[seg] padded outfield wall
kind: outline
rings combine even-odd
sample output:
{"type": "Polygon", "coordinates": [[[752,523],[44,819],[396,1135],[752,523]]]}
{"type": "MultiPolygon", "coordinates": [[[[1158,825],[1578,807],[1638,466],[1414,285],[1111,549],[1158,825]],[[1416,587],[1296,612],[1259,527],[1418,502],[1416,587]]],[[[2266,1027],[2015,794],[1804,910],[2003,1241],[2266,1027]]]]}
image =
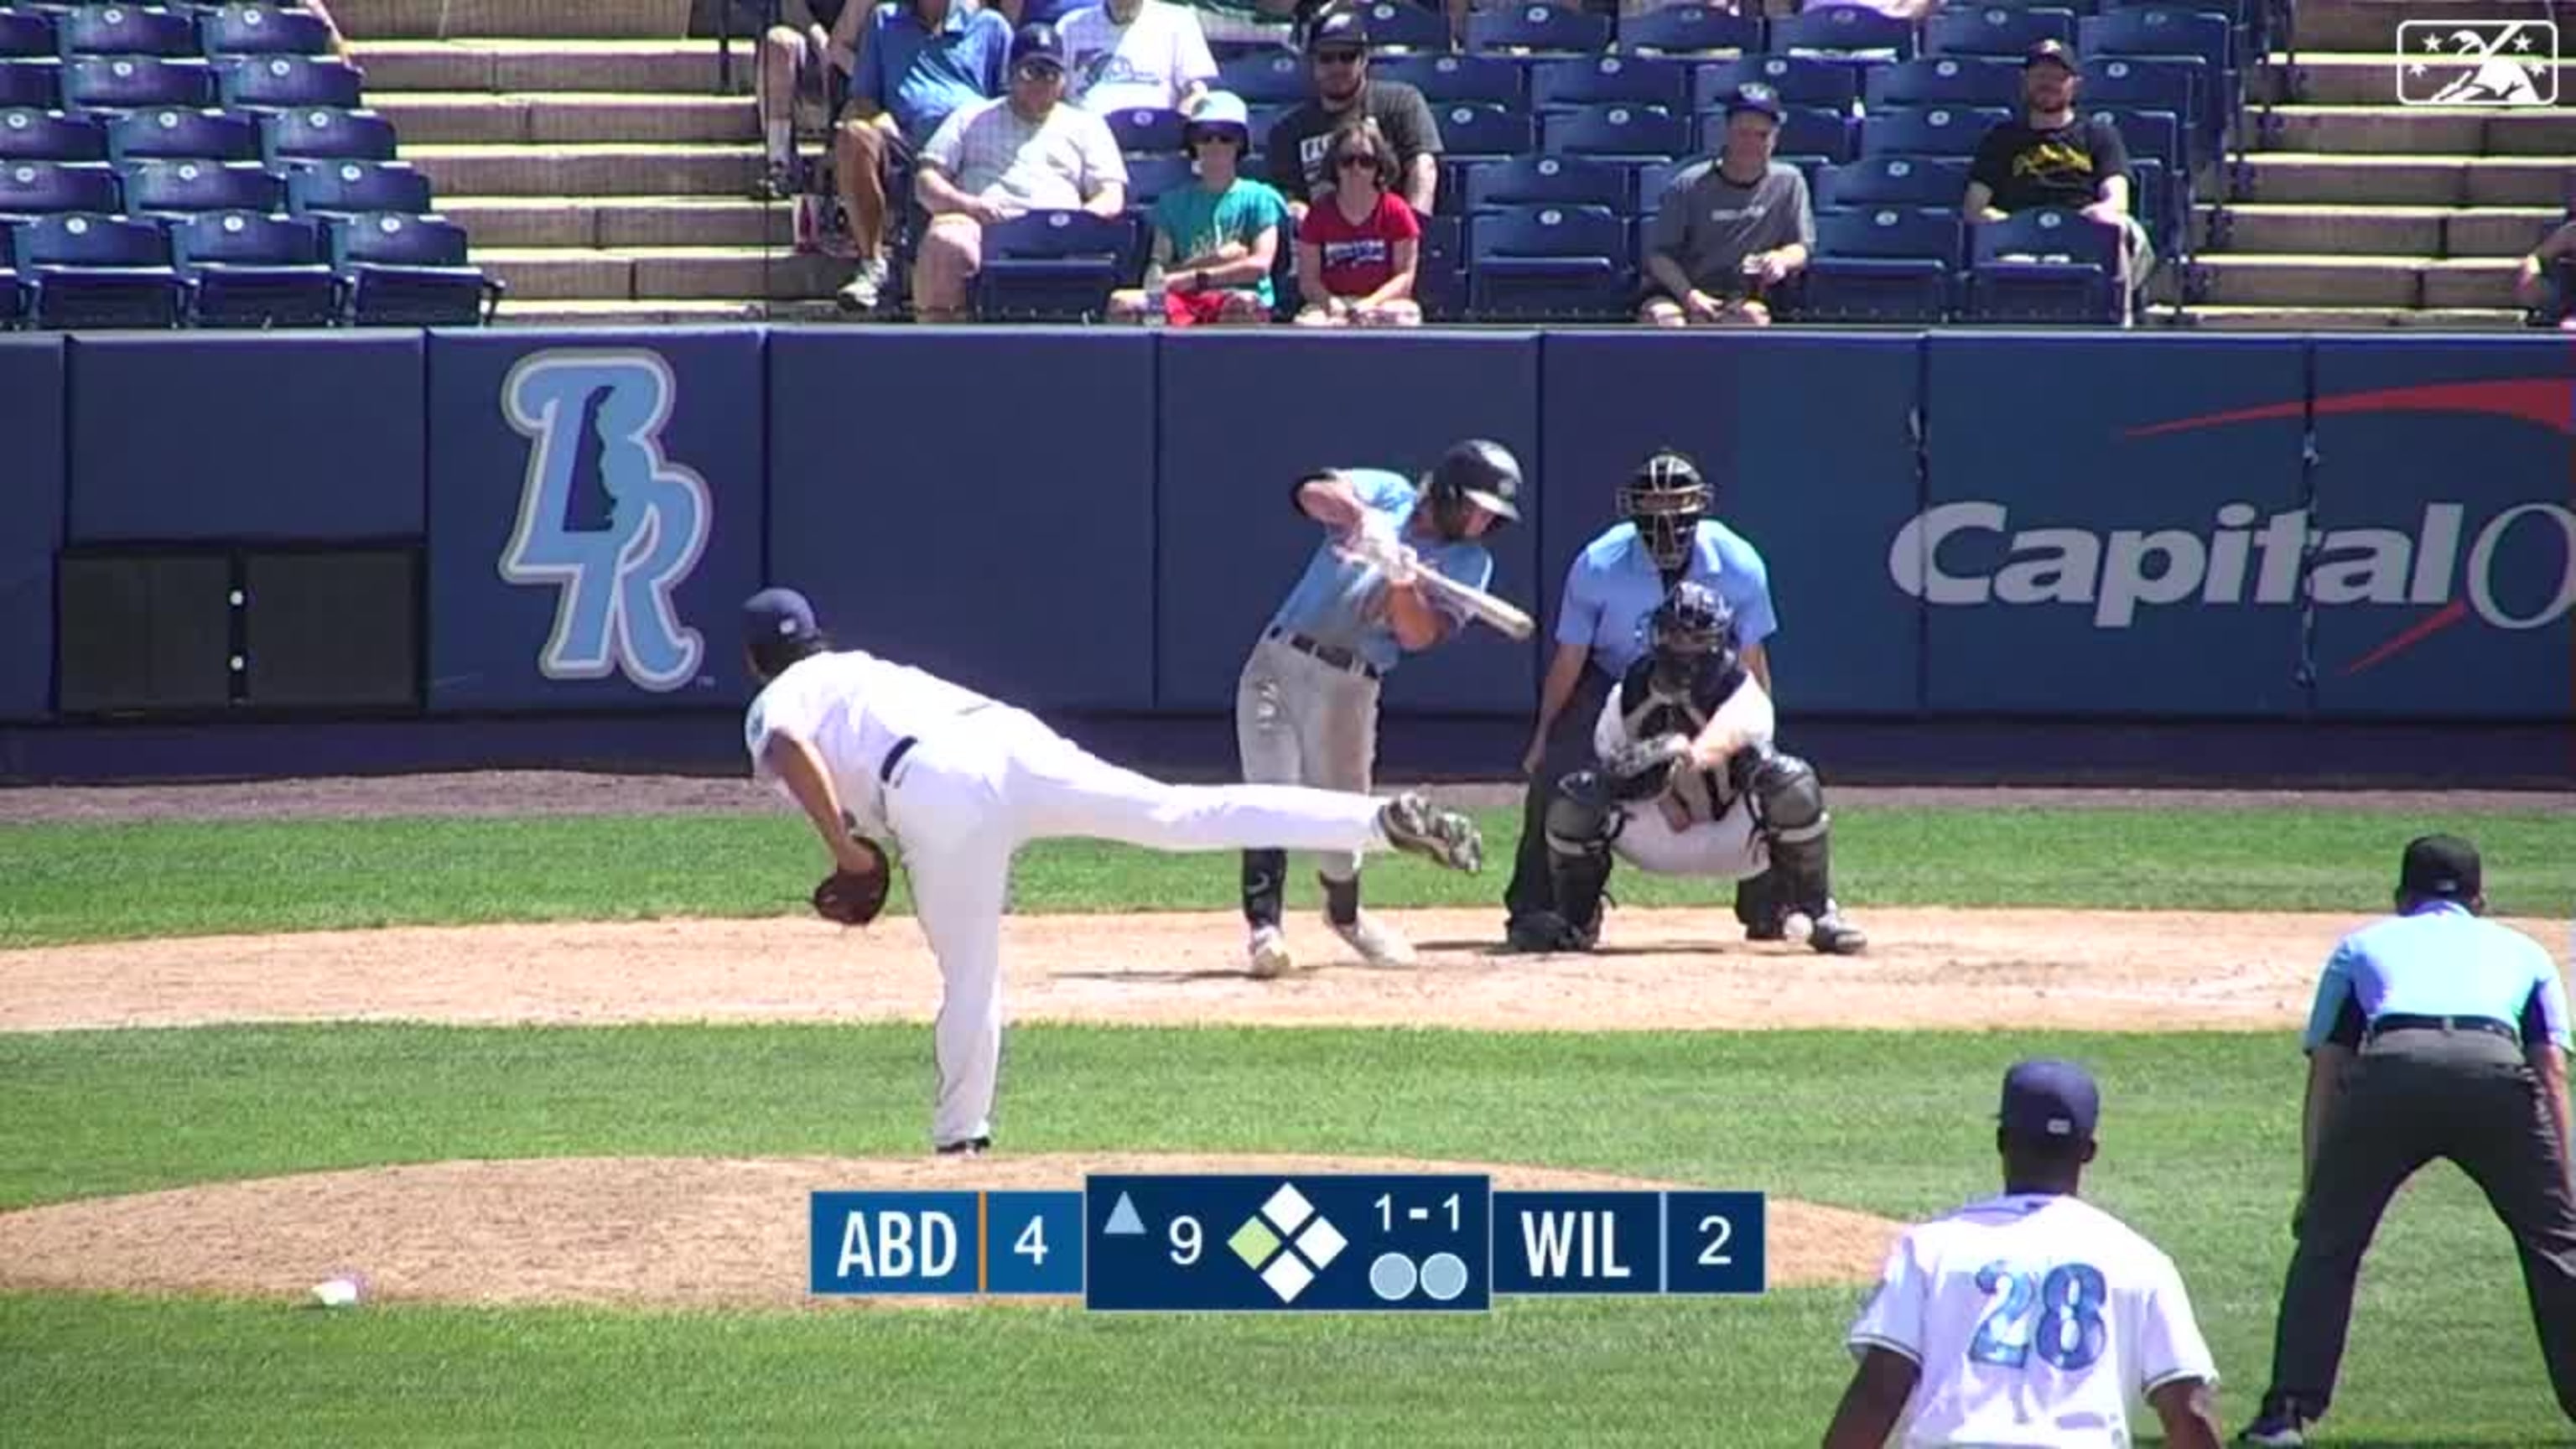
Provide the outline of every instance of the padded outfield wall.
{"type": "MultiPolygon", "coordinates": [[[[1531,465],[1536,509],[1498,541],[1497,587],[1548,618],[1574,551],[1611,520],[1616,481],[1656,444],[1691,450],[1721,487],[1720,512],[1770,559],[1785,703],[1801,727],[1880,739],[2236,729],[2289,739],[2377,737],[2414,752],[2483,737],[2541,743],[2519,772],[2554,768],[2576,711],[2576,353],[2553,337],[1829,332],[1438,331],[1373,336],[746,327],[648,331],[5,336],[0,357],[0,771],[25,777],[168,772],[167,760],[243,758],[249,740],[307,741],[275,766],[532,763],[567,729],[649,762],[721,766],[747,685],[730,635],[732,605],[765,580],[804,587],[843,635],[1056,714],[1223,749],[1234,670],[1317,538],[1286,502],[1301,471],[1338,462],[1421,468],[1459,435],[1500,437],[1531,465]],[[326,639],[259,608],[294,578],[310,600],[339,563],[366,582],[340,621],[374,662],[362,688],[326,639]],[[120,648],[141,651],[122,673],[84,667],[120,648]],[[329,744],[332,727],[373,732],[374,745],[329,744]],[[230,620],[198,617],[223,581],[230,620]],[[210,676],[189,653],[223,650],[210,676]]],[[[1482,633],[1402,669],[1387,691],[1394,761],[1514,756],[1546,648],[1482,633]]]]}

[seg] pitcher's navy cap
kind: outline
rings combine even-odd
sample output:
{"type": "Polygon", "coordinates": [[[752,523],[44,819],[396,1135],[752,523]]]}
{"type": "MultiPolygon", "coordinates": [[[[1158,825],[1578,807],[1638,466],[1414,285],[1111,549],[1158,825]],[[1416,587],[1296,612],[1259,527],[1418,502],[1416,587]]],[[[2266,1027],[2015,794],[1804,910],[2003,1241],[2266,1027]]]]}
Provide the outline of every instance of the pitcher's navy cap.
{"type": "Polygon", "coordinates": [[[2468,840],[2448,835],[2429,835],[2412,840],[2405,849],[2401,865],[2400,888],[2406,892],[2423,897],[2466,900],[2478,896],[2482,890],[2482,863],[2477,849],[2468,840]]]}
{"type": "Polygon", "coordinates": [[[790,588],[769,588],[756,593],[742,607],[743,636],[746,643],[754,646],[781,641],[799,641],[817,638],[821,634],[811,605],[802,594],[790,588]]]}
{"type": "Polygon", "coordinates": [[[2062,1060],[2036,1059],[2018,1063],[2007,1072],[2002,1089],[1999,1122],[2006,1134],[2016,1139],[2037,1142],[2080,1142],[2092,1140],[2098,1115],[2098,1090],[2089,1075],[2079,1066],[2062,1060]]]}

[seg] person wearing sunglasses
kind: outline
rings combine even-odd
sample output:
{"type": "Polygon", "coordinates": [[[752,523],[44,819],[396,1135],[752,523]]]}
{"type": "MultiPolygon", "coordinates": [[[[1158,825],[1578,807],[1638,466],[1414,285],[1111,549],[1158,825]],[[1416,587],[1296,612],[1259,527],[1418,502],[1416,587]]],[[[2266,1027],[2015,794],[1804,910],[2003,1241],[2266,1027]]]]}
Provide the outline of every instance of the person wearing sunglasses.
{"type": "Polygon", "coordinates": [[[1306,326],[1419,326],[1423,315],[1412,294],[1418,272],[1420,221],[1403,197],[1386,188],[1399,169],[1392,145],[1374,128],[1362,121],[1335,134],[1326,156],[1338,183],[1316,199],[1297,225],[1297,274],[1303,306],[1295,321],[1306,326]]]}
{"type": "Polygon", "coordinates": [[[1156,308],[1172,326],[1270,322],[1276,303],[1272,277],[1288,215],[1284,200],[1266,183],[1238,174],[1238,165],[1249,144],[1249,114],[1242,99],[1229,91],[1208,92],[1184,129],[1184,141],[1195,162],[1197,181],[1158,196],[1150,213],[1152,241],[1144,288],[1119,290],[1110,297],[1109,316],[1116,321],[1150,321],[1156,308]]]}
{"type": "Polygon", "coordinates": [[[1375,78],[1369,74],[1369,37],[1360,12],[1338,5],[1323,11],[1310,25],[1306,46],[1315,92],[1313,98],[1281,117],[1265,138],[1270,180],[1301,220],[1307,208],[1340,181],[1330,160],[1333,137],[1347,126],[1362,122],[1372,124],[1391,146],[1396,171],[1379,184],[1400,196],[1417,216],[1432,214],[1436,196],[1441,137],[1429,106],[1418,89],[1406,83],[1375,78]]]}

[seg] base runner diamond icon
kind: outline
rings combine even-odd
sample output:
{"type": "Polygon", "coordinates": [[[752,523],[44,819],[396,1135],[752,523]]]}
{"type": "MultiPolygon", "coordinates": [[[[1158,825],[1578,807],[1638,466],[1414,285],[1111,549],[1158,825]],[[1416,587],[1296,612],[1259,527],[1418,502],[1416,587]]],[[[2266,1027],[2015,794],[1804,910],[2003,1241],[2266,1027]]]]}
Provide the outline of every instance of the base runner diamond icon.
{"type": "Polygon", "coordinates": [[[2559,98],[2559,39],[2557,23],[2550,19],[2406,20],[2398,26],[2396,54],[2396,99],[2403,105],[2475,108],[2555,106],[2559,98]]]}
{"type": "Polygon", "coordinates": [[[1228,1240],[1228,1246],[1246,1265],[1258,1271],[1280,1247],[1282,1239],[1257,1217],[1246,1221],[1228,1240]]]}

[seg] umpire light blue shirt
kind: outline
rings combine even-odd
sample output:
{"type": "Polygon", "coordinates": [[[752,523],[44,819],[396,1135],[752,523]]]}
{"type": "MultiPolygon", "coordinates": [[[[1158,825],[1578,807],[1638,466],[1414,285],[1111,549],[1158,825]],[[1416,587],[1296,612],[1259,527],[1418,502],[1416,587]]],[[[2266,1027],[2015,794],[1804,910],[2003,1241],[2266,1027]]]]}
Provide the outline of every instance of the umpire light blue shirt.
{"type": "Polygon", "coordinates": [[[2340,940],[2324,968],[2302,1043],[2310,1051],[2332,1038],[2349,1005],[2366,1023],[2390,1014],[2483,1017],[2522,1026],[2528,1009],[2534,1012],[2525,1040],[2531,1044],[2535,1030],[2563,1050],[2570,1046],[2568,1003],[2562,978],[2547,951],[2521,933],[2476,916],[2459,904],[2440,901],[2359,929],[2340,940]]]}
{"type": "Polygon", "coordinates": [[[926,143],[942,121],[960,105],[1001,96],[1006,92],[1010,26],[997,10],[968,8],[964,0],[954,0],[935,35],[923,23],[911,0],[877,4],[862,35],[850,92],[891,115],[907,143],[917,149],[926,143]]]}
{"type": "MultiPolygon", "coordinates": [[[[1393,669],[1403,652],[1383,614],[1381,578],[1371,566],[1342,558],[1329,537],[1317,550],[1293,590],[1270,621],[1273,627],[1305,635],[1319,643],[1351,648],[1383,674],[1393,669]]],[[[1415,550],[1420,562],[1447,577],[1481,589],[1488,587],[1494,566],[1488,549],[1472,540],[1437,543],[1406,531],[1399,535],[1415,550]]],[[[1400,475],[1380,469],[1339,469],[1365,509],[1390,516],[1401,526],[1415,506],[1419,490],[1400,475]]]]}
{"type": "MultiPolygon", "coordinates": [[[[1561,599],[1555,635],[1557,642],[1587,647],[1591,663],[1617,677],[1645,654],[1644,625],[1666,594],[1662,577],[1632,523],[1622,522],[1595,538],[1571,563],[1561,599]]],[[[1726,602],[1735,616],[1738,648],[1760,644],[1778,631],[1764,563],[1756,549],[1721,523],[1703,519],[1697,526],[1693,551],[1684,578],[1708,586],[1726,602]]]]}

